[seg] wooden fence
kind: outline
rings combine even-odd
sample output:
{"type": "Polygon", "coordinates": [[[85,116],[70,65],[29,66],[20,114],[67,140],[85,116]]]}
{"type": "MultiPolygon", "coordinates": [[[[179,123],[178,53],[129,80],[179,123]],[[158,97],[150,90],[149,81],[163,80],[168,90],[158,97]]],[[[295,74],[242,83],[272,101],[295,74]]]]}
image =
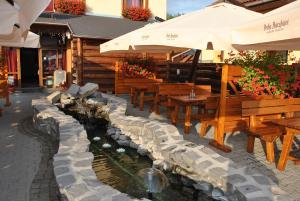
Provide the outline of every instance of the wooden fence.
{"type": "Polygon", "coordinates": [[[165,79],[169,82],[192,82],[198,85],[211,85],[214,92],[219,92],[221,84],[221,70],[222,64],[208,63],[198,63],[193,73],[193,65],[190,63],[169,63],[166,70],[167,72],[167,79],[165,79]]]}
{"type": "Polygon", "coordinates": [[[98,83],[101,91],[106,92],[110,91],[111,92],[115,92],[115,64],[119,61],[123,61],[125,57],[130,57],[141,58],[146,57],[153,58],[154,62],[157,63],[158,74],[158,78],[166,77],[166,61],[167,57],[166,54],[151,53],[143,54],[139,53],[131,54],[116,53],[110,54],[100,54],[99,44],[106,42],[105,40],[74,38],[71,44],[72,50],[72,67],[73,83],[78,83],[76,84],[82,85],[88,82],[98,83]]]}

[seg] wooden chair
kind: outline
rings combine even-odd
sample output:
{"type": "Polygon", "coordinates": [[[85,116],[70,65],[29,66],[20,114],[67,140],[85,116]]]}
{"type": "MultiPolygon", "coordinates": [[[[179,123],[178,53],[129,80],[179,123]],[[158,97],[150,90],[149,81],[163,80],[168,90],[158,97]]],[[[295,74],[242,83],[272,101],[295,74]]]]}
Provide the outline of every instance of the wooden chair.
{"type": "Polygon", "coordinates": [[[175,96],[186,95],[190,94],[191,90],[193,89],[194,85],[193,83],[161,83],[163,84],[158,84],[156,88],[156,92],[154,104],[154,109],[157,114],[161,113],[160,112],[160,106],[167,107],[169,111],[170,113],[171,111],[171,109],[175,106],[172,102],[168,97],[171,96],[175,96]]]}
{"type": "Polygon", "coordinates": [[[277,119],[282,118],[282,113],[287,117],[292,117],[295,112],[300,112],[300,98],[294,98],[292,99],[278,99],[258,100],[242,101],[242,115],[245,117],[250,117],[250,125],[248,129],[247,128],[248,138],[247,150],[249,153],[253,153],[254,147],[255,138],[258,138],[263,141],[266,145],[266,150],[267,160],[274,163],[274,143],[279,137],[285,133],[284,128],[281,127],[268,122],[273,119],[277,119]]]}

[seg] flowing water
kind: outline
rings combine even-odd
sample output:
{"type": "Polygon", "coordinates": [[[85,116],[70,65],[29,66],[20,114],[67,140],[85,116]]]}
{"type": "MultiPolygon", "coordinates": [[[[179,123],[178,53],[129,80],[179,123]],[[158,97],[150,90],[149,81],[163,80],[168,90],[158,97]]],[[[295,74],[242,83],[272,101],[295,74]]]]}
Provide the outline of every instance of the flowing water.
{"type": "MultiPolygon", "coordinates": [[[[105,135],[106,129],[104,128],[99,128],[92,130],[88,130],[89,139],[92,141],[90,148],[95,157],[93,164],[93,168],[99,180],[104,183],[111,186],[116,189],[133,197],[138,198],[148,197],[147,187],[145,185],[142,179],[137,173],[143,169],[152,167],[152,161],[147,157],[139,155],[136,150],[128,147],[122,147],[125,149],[125,153],[119,153],[115,150],[121,147],[112,139],[105,135]],[[112,145],[111,148],[102,148],[103,143],[108,143],[112,145]],[[91,140],[97,136],[102,139],[98,141],[91,140]]],[[[184,187],[179,183],[175,184],[170,181],[170,185],[164,189],[161,193],[157,193],[153,194],[152,200],[159,201],[198,201],[198,192],[192,191],[186,192],[184,187]]],[[[211,200],[202,197],[201,200],[211,200]]]]}

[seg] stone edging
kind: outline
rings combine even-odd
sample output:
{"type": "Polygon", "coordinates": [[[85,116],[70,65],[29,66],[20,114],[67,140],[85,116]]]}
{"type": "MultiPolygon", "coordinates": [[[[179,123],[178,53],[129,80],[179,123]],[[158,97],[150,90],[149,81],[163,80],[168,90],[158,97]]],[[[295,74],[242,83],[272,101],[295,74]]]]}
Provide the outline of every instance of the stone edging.
{"type": "MultiPolygon", "coordinates": [[[[93,154],[88,151],[90,142],[87,138],[87,134],[82,125],[74,118],[59,111],[57,107],[53,105],[45,99],[38,99],[36,100],[32,100],[32,104],[34,112],[33,120],[35,128],[43,132],[48,134],[52,137],[59,139],[59,147],[58,151],[55,155],[53,164],[56,180],[63,200],[68,201],[114,201],[138,201],[138,199],[132,199],[126,194],[124,194],[111,187],[100,182],[92,169],[92,162],[94,158],[93,154]]],[[[148,199],[142,199],[145,201],[148,199]]]]}
{"type": "MultiPolygon", "coordinates": [[[[240,166],[228,159],[221,156],[209,148],[201,145],[197,145],[184,140],[175,126],[169,124],[140,117],[126,116],[127,101],[112,95],[102,94],[104,98],[108,98],[108,103],[110,107],[109,116],[111,126],[119,129],[123,134],[127,136],[142,149],[147,150],[153,159],[155,164],[159,164],[165,167],[170,167],[178,173],[198,182],[193,186],[197,189],[203,190],[203,183],[208,182],[223,189],[232,200],[253,201],[291,201],[293,200],[272,181],[267,177],[258,172],[244,166],[240,166]]],[[[48,101],[44,99],[32,100],[34,111],[34,120],[36,128],[53,136],[59,138],[60,142],[58,151],[54,158],[54,170],[57,182],[59,186],[61,194],[65,196],[66,200],[77,200],[81,201],[96,200],[132,200],[125,194],[121,193],[109,186],[102,184],[97,178],[91,166],[93,159],[93,154],[88,151],[89,143],[86,132],[83,127],[78,121],[60,111],[48,101]]]]}

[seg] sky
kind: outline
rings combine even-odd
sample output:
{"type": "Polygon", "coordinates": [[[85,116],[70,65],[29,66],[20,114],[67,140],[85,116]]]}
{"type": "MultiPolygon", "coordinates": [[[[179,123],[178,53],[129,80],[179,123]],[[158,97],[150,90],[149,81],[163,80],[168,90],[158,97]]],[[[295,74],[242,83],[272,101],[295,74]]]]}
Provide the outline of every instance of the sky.
{"type": "Polygon", "coordinates": [[[187,13],[196,10],[200,9],[214,2],[214,0],[167,0],[168,4],[168,13],[172,14],[183,13],[187,13]]]}

